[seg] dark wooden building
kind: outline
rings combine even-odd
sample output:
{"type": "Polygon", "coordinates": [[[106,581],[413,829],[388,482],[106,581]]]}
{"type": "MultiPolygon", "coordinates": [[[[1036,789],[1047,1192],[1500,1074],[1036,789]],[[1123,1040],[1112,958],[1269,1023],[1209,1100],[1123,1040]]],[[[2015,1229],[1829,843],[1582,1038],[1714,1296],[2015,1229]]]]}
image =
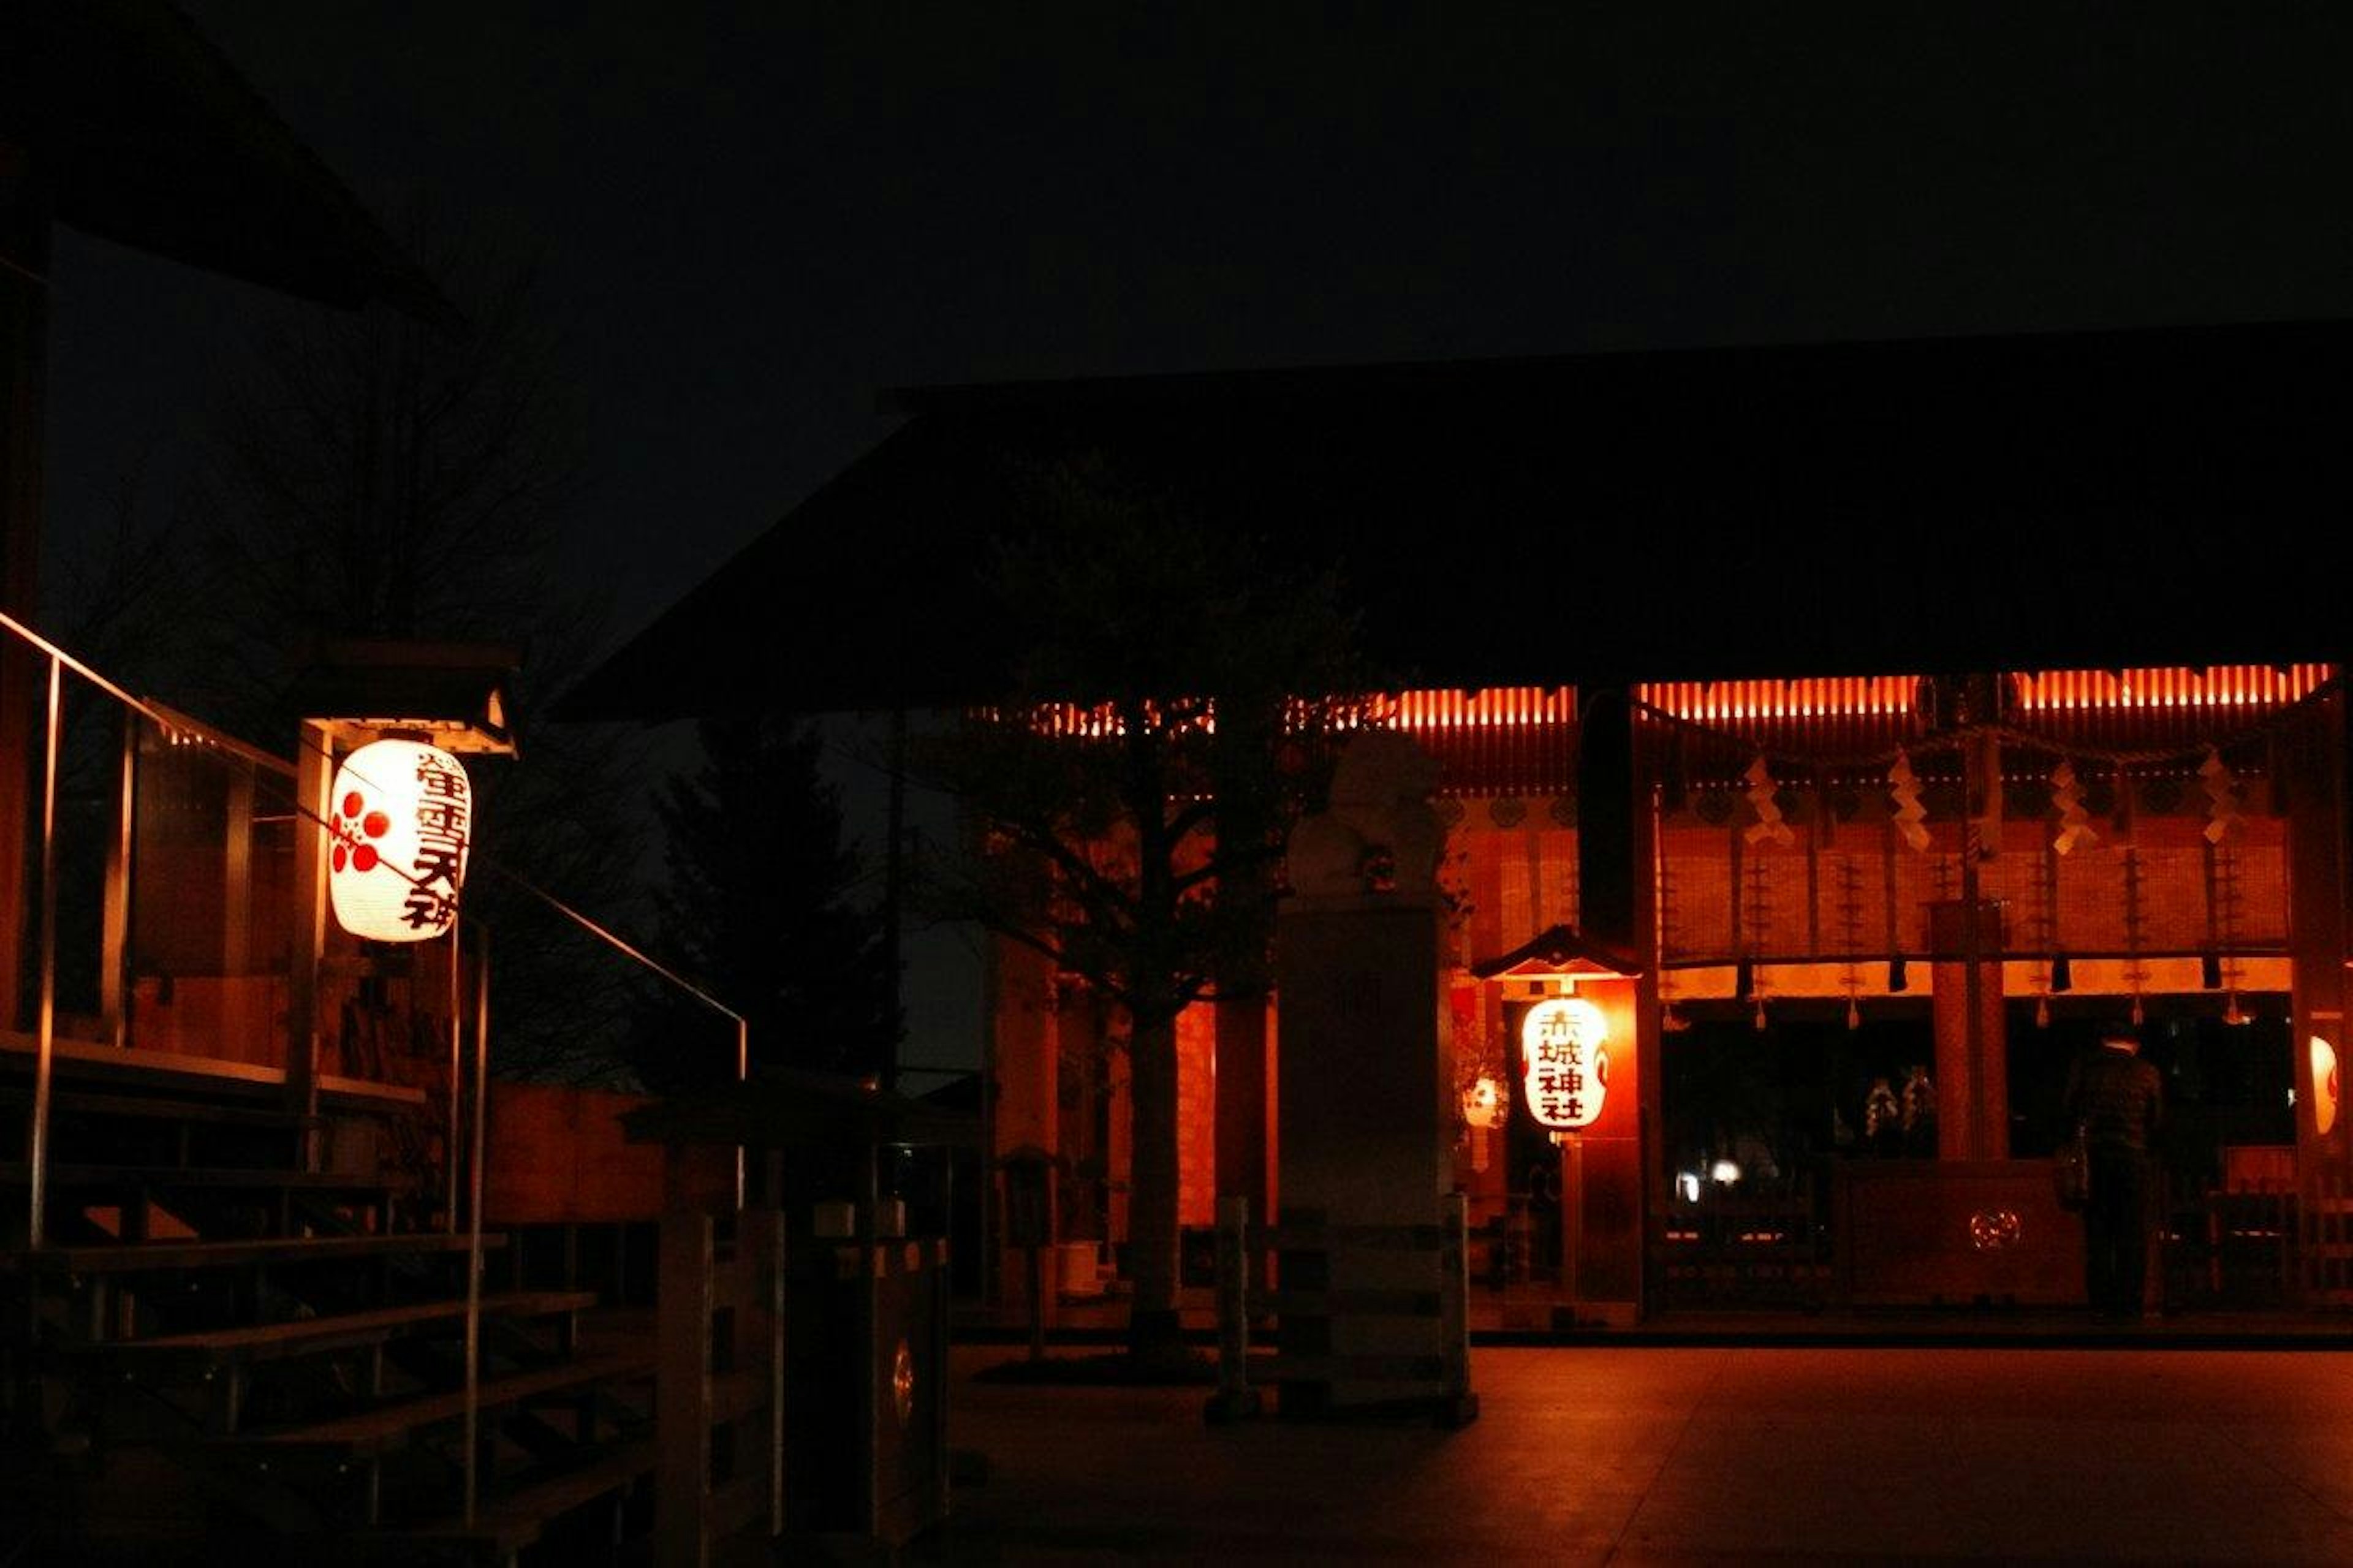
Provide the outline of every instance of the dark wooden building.
{"type": "MultiPolygon", "coordinates": [[[[576,716],[664,719],[701,711],[952,707],[993,700],[1018,649],[972,584],[976,552],[1024,529],[1017,478],[1028,466],[1085,455],[1176,497],[1203,531],[1252,539],[1270,559],[1339,571],[1389,693],[1384,715],[1440,758],[1452,868],[1472,911],[1451,938],[1457,1068],[1466,1091],[1510,1063],[1508,1025],[1548,982],[1481,970],[1556,924],[1645,959],[1636,1050],[1645,1113],[1639,1168],[1580,1169],[1516,1110],[1488,1129],[1464,1111],[1459,1175],[1487,1226],[1503,1313],[1621,1315],[1698,1300],[2074,1300],[2074,1234],[2042,1179],[2063,1062],[2102,1016],[2141,1017],[2182,1101],[2168,1249],[2174,1299],[2341,1300],[2348,1145],[2334,1104],[2346,942],[2343,533],[2353,482],[2341,431],[2353,323],[2329,321],[920,389],[892,395],[907,421],[657,621],[568,698],[576,716]],[[1583,1279],[1562,1235],[1604,1265],[1583,1279]]],[[[1213,1191],[1270,1197],[1258,1051],[1205,1016],[1186,1026],[1185,1217],[1204,1224],[1213,1191]]],[[[1053,1081],[1074,1019],[1001,1013],[991,1040],[997,1141],[1124,1157],[1117,1119],[1053,1081]]]]}
{"type": "Polygon", "coordinates": [[[622,1146],[610,1107],[554,1093],[511,1100],[487,1195],[461,1215],[459,1011],[480,975],[444,943],[422,959],[328,936],[317,876],[306,902],[296,868],[322,862],[316,822],[302,832],[295,765],[121,687],[43,636],[36,616],[51,239],[58,224],[331,308],[390,308],[452,332],[465,326],[434,285],[176,8],[162,0],[12,0],[0,6],[0,1558],[28,1561],[206,1562],[448,1552],[496,1560],[585,1523],[588,1549],[612,1550],[622,1500],[652,1471],[650,1361],[626,1345],[591,1356],[578,1332],[599,1291],[524,1279],[522,1234],[620,1253],[620,1220],[648,1221],[662,1202],[659,1155],[622,1146]],[[559,1438],[541,1415],[552,1400],[594,1409],[559,1438]]]}

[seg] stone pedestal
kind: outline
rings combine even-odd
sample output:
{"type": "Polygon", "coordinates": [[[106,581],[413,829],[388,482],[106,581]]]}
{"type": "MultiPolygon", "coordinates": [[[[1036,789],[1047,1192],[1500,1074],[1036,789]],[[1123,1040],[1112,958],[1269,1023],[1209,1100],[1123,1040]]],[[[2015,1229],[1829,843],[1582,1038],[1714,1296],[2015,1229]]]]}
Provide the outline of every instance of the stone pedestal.
{"type": "MultiPolygon", "coordinates": [[[[1293,840],[1289,867],[1294,891],[1279,921],[1277,972],[1281,1000],[1278,1174],[1284,1219],[1318,1215],[1335,1242],[1363,1227],[1437,1227],[1451,1179],[1450,1084],[1439,973],[1441,910],[1433,877],[1442,833],[1426,802],[1435,766],[1402,737],[1375,732],[1357,738],[1344,759],[1330,813],[1303,822],[1293,840]]],[[[1333,1357],[1339,1371],[1313,1399],[1335,1407],[1439,1394],[1440,1379],[1405,1376],[1406,1366],[1441,1355],[1440,1319],[1398,1309],[1401,1293],[1437,1295],[1436,1250],[1410,1245],[1336,1246],[1283,1253],[1278,1287],[1288,1300],[1303,1289],[1323,1300],[1283,1313],[1283,1352],[1333,1357]]]]}
{"type": "Polygon", "coordinates": [[[1284,1207],[1322,1210],[1337,1224],[1435,1224],[1440,1196],[1451,1183],[1451,1136],[1442,1113],[1449,1087],[1439,1030],[1435,912],[1425,905],[1366,903],[1356,907],[1300,910],[1286,915],[1280,927],[1283,1053],[1279,1089],[1281,1187],[1284,1207]]]}

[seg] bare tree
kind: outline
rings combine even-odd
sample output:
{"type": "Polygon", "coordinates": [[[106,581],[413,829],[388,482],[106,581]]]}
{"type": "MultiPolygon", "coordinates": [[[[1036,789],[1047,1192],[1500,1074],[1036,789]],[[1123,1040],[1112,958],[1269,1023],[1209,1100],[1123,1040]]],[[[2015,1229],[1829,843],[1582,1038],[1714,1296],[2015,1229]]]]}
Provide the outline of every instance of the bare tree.
{"type": "Polygon", "coordinates": [[[1264,993],[1282,834],[1324,776],[1322,736],[1352,716],[1354,626],[1331,578],[1280,570],[1237,531],[1212,531],[1172,496],[1128,484],[1098,458],[1031,474],[1018,536],[999,543],[987,583],[1000,614],[1013,617],[1028,656],[1006,700],[918,753],[917,770],[971,810],[984,847],[961,879],[932,891],[942,907],[1045,954],[1060,974],[1090,985],[1124,1024],[1131,1087],[1131,1352],[1157,1354],[1176,1343],[1178,1226],[1176,1017],[1195,1001],[1264,993]]]}
{"type": "Polygon", "coordinates": [[[378,306],[359,312],[282,311],[257,335],[240,376],[216,412],[204,471],[190,494],[184,526],[196,552],[204,623],[216,658],[207,699],[224,719],[284,732],[278,700],[291,668],[320,637],[491,640],[564,634],[591,617],[591,607],[552,572],[565,507],[581,493],[586,473],[581,440],[535,311],[536,271],[472,243],[451,242],[420,221],[411,243],[468,313],[470,330],[456,335],[378,306]]]}
{"type": "MultiPolygon", "coordinates": [[[[539,315],[535,268],[421,219],[410,222],[410,246],[468,319],[469,331],[455,334],[380,307],[352,313],[282,309],[258,332],[231,390],[216,409],[204,461],[173,528],[180,595],[155,641],[192,650],[174,673],[171,700],[280,752],[298,731],[285,692],[312,647],[324,639],[375,638],[505,643],[527,652],[515,700],[526,758],[474,768],[485,831],[480,864],[575,900],[634,894],[643,838],[640,741],[620,727],[532,727],[534,711],[584,668],[601,640],[601,605],[559,567],[565,516],[588,482],[584,443],[539,315]]],[[[496,875],[474,876],[468,903],[501,938],[493,973],[505,1069],[576,1077],[613,1071],[638,982],[625,965],[496,875]]],[[[631,924],[643,910],[599,909],[631,924]]]]}

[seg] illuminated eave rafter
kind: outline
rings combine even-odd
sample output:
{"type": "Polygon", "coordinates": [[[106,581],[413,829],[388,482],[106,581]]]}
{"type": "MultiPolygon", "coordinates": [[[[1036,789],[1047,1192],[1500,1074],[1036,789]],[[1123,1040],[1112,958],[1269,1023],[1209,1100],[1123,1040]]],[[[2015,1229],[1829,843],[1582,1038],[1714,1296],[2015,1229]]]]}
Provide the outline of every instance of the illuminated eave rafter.
{"type": "MultiPolygon", "coordinates": [[[[2226,730],[2242,731],[2322,691],[2337,675],[2331,665],[2297,665],[2012,672],[2004,676],[2000,722],[2043,740],[2055,750],[2086,749],[2114,755],[2211,742],[2226,730]]],[[[1635,702],[1656,721],[1683,725],[1725,745],[1804,757],[1877,758],[1934,740],[1920,733],[1923,676],[1897,675],[1645,684],[1634,688],[1635,702]]],[[[1542,796],[1573,795],[1577,696],[1570,687],[1498,687],[1474,690],[1418,689],[1368,698],[1324,723],[1380,725],[1413,735],[1444,767],[1443,795],[1542,796]]],[[[1080,739],[1107,739],[1123,731],[1114,708],[1044,706],[1029,720],[1040,734],[1080,739]]],[[[1212,703],[1173,703],[1181,730],[1214,732],[1212,703]]],[[[1940,765],[1924,752],[1922,766],[1940,765]]]]}

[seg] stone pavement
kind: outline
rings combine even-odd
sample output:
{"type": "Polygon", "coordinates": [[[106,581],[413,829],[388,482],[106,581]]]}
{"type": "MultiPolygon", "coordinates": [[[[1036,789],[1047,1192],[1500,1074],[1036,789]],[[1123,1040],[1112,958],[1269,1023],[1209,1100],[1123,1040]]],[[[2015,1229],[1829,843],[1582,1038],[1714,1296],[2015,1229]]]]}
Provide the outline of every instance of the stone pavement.
{"type": "Polygon", "coordinates": [[[1202,1388],[1114,1389],[972,1381],[975,1371],[1025,1353],[1018,1345],[959,1344],[953,1352],[952,1444],[986,1458],[987,1479],[955,1488],[952,1521],[910,1550],[914,1561],[1006,1564],[1524,1561],[1563,1563],[2353,1563],[2353,1368],[2337,1334],[2260,1348],[2212,1348],[2130,1331],[2103,1338],[2057,1333],[1976,1345],[1617,1342],[1605,1346],[1481,1347],[1473,1354],[1482,1419],[1457,1432],[1403,1419],[1205,1425],[1202,1388]]]}

